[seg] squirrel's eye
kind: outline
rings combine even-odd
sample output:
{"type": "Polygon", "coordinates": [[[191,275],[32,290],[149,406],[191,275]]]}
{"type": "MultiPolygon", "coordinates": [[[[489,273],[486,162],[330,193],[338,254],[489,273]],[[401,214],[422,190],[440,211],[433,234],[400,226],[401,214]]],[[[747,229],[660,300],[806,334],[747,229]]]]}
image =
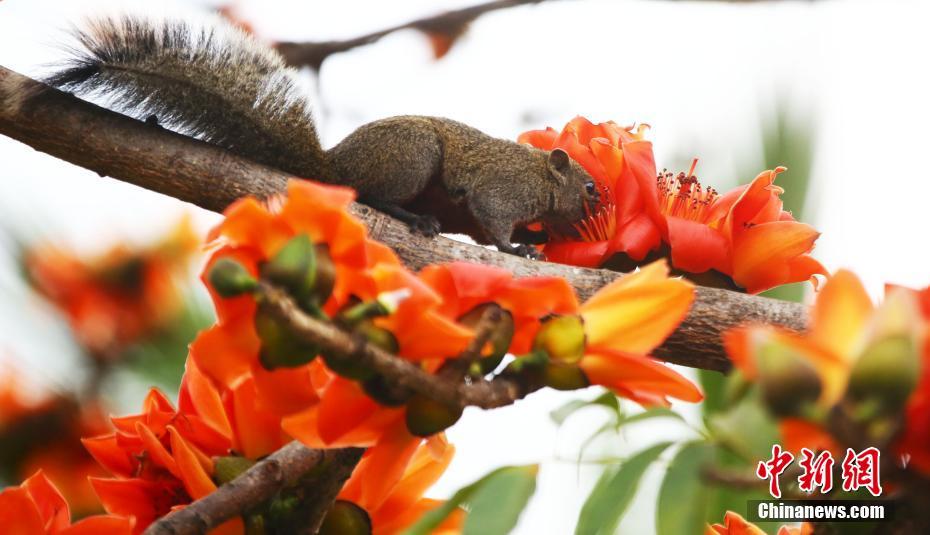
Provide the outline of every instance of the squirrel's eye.
{"type": "Polygon", "coordinates": [[[587,194],[592,195],[596,193],[596,188],[594,182],[585,182],[585,189],[587,193],[587,194]]]}

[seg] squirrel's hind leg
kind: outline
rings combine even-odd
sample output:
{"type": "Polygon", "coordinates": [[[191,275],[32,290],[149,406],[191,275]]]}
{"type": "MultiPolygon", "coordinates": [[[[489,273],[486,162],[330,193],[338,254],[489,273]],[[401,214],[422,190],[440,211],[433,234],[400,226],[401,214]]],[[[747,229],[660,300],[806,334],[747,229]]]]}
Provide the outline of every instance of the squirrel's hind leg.
{"type": "Polygon", "coordinates": [[[361,202],[373,208],[391,216],[407,224],[413,232],[429,237],[433,237],[439,234],[440,230],[440,223],[435,217],[427,215],[419,215],[411,212],[395,204],[380,201],[372,199],[360,198],[361,202]]]}

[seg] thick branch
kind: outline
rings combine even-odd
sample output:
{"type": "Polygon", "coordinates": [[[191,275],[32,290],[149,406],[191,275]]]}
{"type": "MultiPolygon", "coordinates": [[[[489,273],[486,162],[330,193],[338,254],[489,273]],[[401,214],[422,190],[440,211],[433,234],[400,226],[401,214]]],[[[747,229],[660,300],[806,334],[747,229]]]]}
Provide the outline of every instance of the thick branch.
{"type": "Polygon", "coordinates": [[[450,406],[474,406],[487,409],[508,405],[522,398],[535,389],[512,380],[499,377],[492,381],[476,380],[468,384],[461,382],[453,382],[444,377],[427,373],[421,367],[387,352],[359,337],[354,337],[330,323],[316,319],[303,312],[287,294],[269,285],[262,283],[259,290],[262,305],[275,314],[297,334],[310,343],[321,347],[325,350],[348,356],[362,365],[372,369],[391,380],[390,384],[400,389],[412,390],[450,406]]]}
{"type": "MultiPolygon", "coordinates": [[[[339,475],[338,486],[333,492],[332,486],[321,485],[321,492],[330,503],[345,479],[342,474],[352,469],[358,461],[362,450],[351,448],[336,450],[321,450],[309,449],[295,440],[256,464],[231,482],[221,486],[214,492],[177,511],[162,517],[147,528],[144,535],[201,535],[230,519],[240,516],[269,499],[282,489],[297,484],[300,478],[315,468],[320,467],[339,475]]],[[[322,513],[318,511],[317,523],[322,519],[322,513]]]]}
{"type": "Polygon", "coordinates": [[[394,32],[407,29],[414,29],[429,33],[443,35],[452,40],[461,33],[467,25],[483,14],[491,11],[529,4],[539,3],[545,0],[497,0],[457,10],[445,12],[438,15],[419,19],[351,39],[345,40],[318,42],[280,42],[275,46],[289,64],[296,66],[308,66],[317,70],[330,55],[373,43],[394,32]]]}
{"type": "MultiPolygon", "coordinates": [[[[247,194],[263,197],[283,190],[290,175],[241,159],[210,145],[134,120],[48,88],[28,78],[0,67],[0,132],[42,151],[97,172],[215,211],[221,211],[237,198],[247,194]]],[[[719,337],[724,330],[744,322],[760,322],[801,330],[806,326],[806,308],[801,305],[712,288],[698,288],[696,300],[685,321],[655,353],[659,357],[677,364],[713,370],[725,370],[730,367],[719,337]]],[[[353,212],[368,225],[371,236],[392,247],[410,268],[418,269],[428,264],[453,261],[468,261],[505,267],[518,276],[542,275],[563,277],[574,286],[580,298],[587,298],[601,286],[623,275],[612,271],[579,268],[524,259],[441,237],[430,239],[411,234],[404,224],[365,206],[353,205],[353,212]]]]}

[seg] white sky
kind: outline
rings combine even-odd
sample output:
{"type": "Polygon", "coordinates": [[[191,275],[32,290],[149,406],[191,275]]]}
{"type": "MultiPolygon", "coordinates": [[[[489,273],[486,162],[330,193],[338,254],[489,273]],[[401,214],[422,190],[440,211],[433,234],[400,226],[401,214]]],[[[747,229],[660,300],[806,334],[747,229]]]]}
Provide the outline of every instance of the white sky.
{"type": "MultiPolygon", "coordinates": [[[[720,188],[753,178],[733,174],[758,160],[760,118],[782,94],[817,121],[812,222],[823,232],[815,254],[830,268],[853,267],[876,296],[886,280],[919,287],[930,283],[930,253],[924,233],[928,211],[926,151],[930,113],[926,52],[930,47],[927,3],[919,1],[787,1],[741,5],[715,2],[575,0],[519,8],[482,17],[443,61],[433,62],[424,38],[412,32],[394,34],[374,45],[334,57],[325,64],[319,81],[307,74],[308,90],[318,92],[315,100],[325,144],[332,144],[360,124],[384,116],[409,113],[443,115],[464,121],[497,136],[513,138],[525,129],[561,125],[578,113],[595,120],[650,123],[659,165],[679,166],[684,158],[701,157],[701,179],[720,188]]],[[[0,140],[0,226],[20,234],[44,233],[93,250],[123,236],[139,239],[162,232],[180,211],[191,211],[205,230],[217,217],[66,164],[4,138],[0,140]]],[[[545,461],[538,494],[518,533],[570,533],[594,471],[552,461],[556,453],[571,459],[580,440],[599,423],[592,413],[557,433],[546,413],[572,395],[540,394],[514,407],[483,414],[471,413],[449,434],[461,453],[436,491],[441,496],[500,464],[545,461]]],[[[443,9],[477,3],[472,1],[377,0],[303,1],[242,1],[242,12],[270,39],[322,39],[351,37],[443,9]]],[[[62,57],[53,45],[61,40],[61,29],[89,14],[122,10],[193,14],[204,4],[175,1],[157,3],[131,1],[3,0],[0,4],[0,64],[27,74],[40,74],[40,65],[62,57]]],[[[16,290],[11,270],[0,270],[0,351],[17,357],[42,380],[67,383],[74,355],[68,354],[66,332],[35,302],[16,290]]],[[[623,525],[622,532],[648,533],[654,529],[646,495],[623,525]]],[[[625,451],[670,435],[671,430],[652,424],[627,435],[625,451]]]]}

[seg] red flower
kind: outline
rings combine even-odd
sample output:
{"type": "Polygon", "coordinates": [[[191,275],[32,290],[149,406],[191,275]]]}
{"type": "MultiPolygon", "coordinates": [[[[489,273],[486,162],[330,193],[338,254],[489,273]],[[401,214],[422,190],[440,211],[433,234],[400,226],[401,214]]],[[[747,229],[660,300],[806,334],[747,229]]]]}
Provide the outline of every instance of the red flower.
{"type": "Polygon", "coordinates": [[[18,487],[7,488],[0,493],[0,525],[6,534],[19,535],[130,535],[132,528],[131,521],[126,518],[104,515],[88,517],[72,525],[70,511],[66,501],[43,472],[39,471],[18,487]]]}
{"type": "Polygon", "coordinates": [[[100,511],[100,504],[95,498],[87,478],[104,473],[83,447],[80,440],[82,436],[102,433],[110,428],[99,406],[89,401],[81,407],[77,401],[59,394],[46,394],[37,399],[35,395],[24,391],[22,379],[15,372],[3,375],[0,387],[0,452],[3,466],[15,477],[23,479],[41,470],[59,488],[76,512],[82,515],[100,511]]]}
{"type": "MultiPolygon", "coordinates": [[[[705,535],[765,535],[766,532],[746,520],[738,514],[731,511],[727,511],[724,520],[724,524],[720,524],[708,525],[705,531],[705,535]]],[[[777,535],[813,535],[813,525],[808,523],[803,523],[799,528],[783,526],[778,530],[777,535]]]]}
{"type": "MultiPolygon", "coordinates": [[[[386,491],[372,493],[372,484],[378,485],[384,477],[383,470],[379,468],[374,454],[363,458],[339,494],[339,499],[352,502],[366,511],[371,522],[373,535],[391,535],[399,533],[416,521],[425,513],[441,505],[441,501],[422,497],[425,491],[437,481],[451,462],[455,449],[444,440],[438,439],[414,447],[409,463],[404,463],[402,474],[386,491]]],[[[442,535],[458,534],[465,513],[458,509],[433,532],[442,535]]]]}
{"type": "Polygon", "coordinates": [[[565,236],[550,228],[552,239],[545,246],[546,258],[557,262],[592,267],[602,265],[619,253],[639,262],[663,244],[667,245],[673,268],[692,273],[702,273],[712,269],[725,274],[749,293],[755,293],[783,284],[808,280],[815,274],[825,274],[824,268],[808,254],[819,234],[809,226],[794,221],[789,213],[783,211],[779,195],[784,191],[773,185],[774,179],[784,168],[763,172],[751,184],[739,187],[721,196],[711,188],[703,189],[691,173],[657,175],[651,144],[642,138],[642,128],[633,133],[632,128],[622,128],[611,122],[594,125],[582,117],[576,117],[559,133],[551,129],[527,132],[518,140],[543,149],[562,148],[587,169],[602,189],[602,205],[586,220],[575,226],[578,235],[565,236]]]}
{"type": "Polygon", "coordinates": [[[27,250],[23,255],[24,268],[33,287],[66,316],[78,340],[96,358],[112,358],[115,352],[162,327],[180,311],[182,300],[177,280],[185,271],[196,248],[197,239],[186,217],[160,242],[147,248],[135,249],[120,244],[96,259],[85,259],[50,245],[27,250]]]}
{"type": "MultiPolygon", "coordinates": [[[[189,360],[179,396],[179,406],[176,410],[163,394],[153,389],[145,400],[143,414],[112,419],[117,432],[84,440],[85,448],[115,477],[108,479],[94,478],[93,486],[108,512],[136,519],[134,533],[140,533],[156,519],[176,508],[213,492],[217,486],[213,479],[215,466],[213,458],[239,454],[254,460],[273,452],[291,439],[280,430],[280,420],[257,406],[254,384],[246,380],[233,389],[221,390],[189,360]]],[[[219,527],[219,533],[242,533],[243,526],[240,519],[234,519],[219,527]]]]}

